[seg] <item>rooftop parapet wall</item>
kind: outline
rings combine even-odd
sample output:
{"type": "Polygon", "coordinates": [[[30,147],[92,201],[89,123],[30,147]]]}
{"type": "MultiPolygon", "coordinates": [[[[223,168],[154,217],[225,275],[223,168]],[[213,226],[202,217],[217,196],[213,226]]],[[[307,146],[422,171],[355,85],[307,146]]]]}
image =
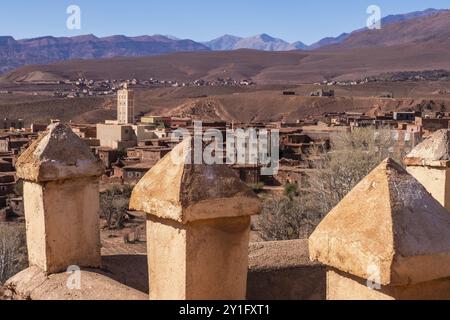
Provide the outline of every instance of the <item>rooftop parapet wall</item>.
{"type": "Polygon", "coordinates": [[[67,286],[68,278],[69,274],[65,273],[52,274],[48,276],[39,268],[35,267],[31,267],[10,278],[5,285],[5,289],[11,291],[14,300],[59,300],[68,300],[73,301],[78,300],[82,301],[91,300],[96,300],[100,301],[107,300],[148,300],[148,295],[135,289],[131,288],[112,279],[97,270],[81,270],[79,275],[80,277],[80,289],[72,289],[67,286]]]}
{"type": "Polygon", "coordinates": [[[261,206],[259,199],[226,165],[192,165],[187,156],[191,152],[192,140],[186,139],[149,171],[133,190],[130,205],[131,210],[144,211],[148,215],[147,231],[150,284],[150,298],[156,300],[176,299],[196,300],[245,299],[247,282],[249,234],[250,230],[250,216],[260,212],[261,206]]]}
{"type": "Polygon", "coordinates": [[[407,167],[407,171],[419,181],[435,199],[439,201],[446,209],[450,211],[450,130],[439,130],[412,150],[404,159],[404,163],[407,167]]]}
{"type": "Polygon", "coordinates": [[[48,130],[37,139],[19,158],[16,164],[17,176],[27,181],[41,182],[62,180],[85,177],[98,177],[103,173],[98,161],[84,142],[72,131],[68,125],[58,124],[54,124],[49,126],[48,130]]]}
{"type": "Polygon", "coordinates": [[[176,147],[168,154],[154,167],[147,174],[134,189],[130,204],[131,209],[138,211],[143,211],[158,218],[167,219],[182,223],[219,218],[225,218],[254,215],[259,213],[261,209],[260,201],[247,185],[240,180],[233,171],[225,165],[198,165],[190,163],[190,158],[192,139],[187,139],[176,147]]]}
{"type": "MultiPolygon", "coordinates": [[[[345,298],[362,299],[372,299],[374,290],[368,288],[351,293],[353,278],[375,281],[380,287],[380,299],[402,299],[402,296],[394,293],[404,291],[414,285],[422,285],[436,280],[449,281],[450,273],[450,216],[445,208],[440,205],[415,178],[410,175],[398,164],[388,158],[364,179],[334,208],[317,228],[310,238],[310,259],[323,263],[330,268],[328,283],[328,298],[333,299],[345,298]],[[386,290],[386,288],[396,288],[400,290],[386,290]],[[336,278],[335,274],[342,275],[336,278]]],[[[439,291],[438,286],[433,296],[439,298],[450,298],[450,291],[439,291]]],[[[414,298],[421,299],[420,290],[414,298]]]]}
{"type": "Polygon", "coordinates": [[[440,168],[450,168],[450,130],[444,129],[436,132],[431,136],[420,144],[415,147],[404,159],[404,164],[408,166],[424,166],[440,168]]]}
{"type": "Polygon", "coordinates": [[[66,271],[69,266],[74,265],[81,267],[99,267],[101,263],[100,254],[99,213],[99,191],[98,180],[103,171],[100,163],[91,152],[89,147],[73,132],[68,125],[60,124],[50,125],[46,132],[21,155],[16,165],[18,177],[24,180],[24,202],[29,260],[30,264],[38,267],[46,273],[54,273],[66,271]]]}

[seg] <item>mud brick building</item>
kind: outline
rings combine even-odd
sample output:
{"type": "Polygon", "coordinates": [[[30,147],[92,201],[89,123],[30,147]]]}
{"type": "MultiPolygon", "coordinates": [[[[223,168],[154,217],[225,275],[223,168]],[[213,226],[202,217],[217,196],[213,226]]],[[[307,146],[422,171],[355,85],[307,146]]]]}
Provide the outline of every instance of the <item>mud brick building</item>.
{"type": "Polygon", "coordinates": [[[141,160],[139,161],[155,164],[173,149],[166,147],[152,146],[148,146],[146,147],[137,147],[128,149],[127,154],[129,158],[137,158],[141,160]]]}
{"type": "Polygon", "coordinates": [[[139,163],[125,166],[126,167],[121,168],[121,175],[124,183],[132,185],[137,184],[154,165],[154,163],[142,162],[139,163]]]}
{"type": "Polygon", "coordinates": [[[102,162],[104,166],[107,170],[112,168],[112,164],[116,162],[119,158],[119,154],[118,150],[104,147],[101,147],[96,149],[99,158],[102,162]]]}

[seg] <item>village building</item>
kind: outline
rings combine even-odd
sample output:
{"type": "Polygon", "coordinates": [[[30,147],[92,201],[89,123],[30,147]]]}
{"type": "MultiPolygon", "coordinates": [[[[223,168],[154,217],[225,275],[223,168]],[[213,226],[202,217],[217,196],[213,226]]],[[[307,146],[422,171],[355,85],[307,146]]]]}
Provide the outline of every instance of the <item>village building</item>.
{"type": "Polygon", "coordinates": [[[12,172],[1,172],[0,175],[0,209],[7,207],[9,196],[14,193],[14,188],[16,184],[15,174],[12,172]]]}
{"type": "Polygon", "coordinates": [[[0,134],[0,152],[10,152],[15,155],[17,155],[24,151],[36,137],[36,135],[32,133],[26,133],[24,132],[20,133],[10,132],[0,134]]]}
{"type": "Polygon", "coordinates": [[[136,164],[126,166],[121,168],[121,172],[122,171],[120,175],[123,180],[123,182],[127,184],[134,185],[138,183],[145,175],[155,164],[153,163],[145,162],[141,162],[136,164]]]}
{"type": "Polygon", "coordinates": [[[81,125],[71,124],[71,127],[74,133],[76,133],[80,138],[85,139],[93,139],[97,137],[97,127],[94,125],[81,125]]]}
{"type": "Polygon", "coordinates": [[[172,143],[172,139],[169,137],[165,137],[167,138],[160,138],[144,140],[139,142],[138,145],[140,147],[152,146],[155,147],[170,147],[168,146],[172,143]]]}
{"type": "Polygon", "coordinates": [[[192,126],[193,121],[192,120],[191,118],[181,117],[171,117],[169,121],[169,127],[172,129],[176,129],[182,127],[186,128],[187,127],[192,126]]]}
{"type": "Polygon", "coordinates": [[[378,96],[381,98],[392,99],[394,98],[394,94],[391,92],[383,92],[378,96]]]}
{"type": "Polygon", "coordinates": [[[97,124],[97,137],[100,141],[100,146],[118,150],[121,150],[134,147],[137,145],[137,138],[132,126],[130,125],[108,124],[97,124]]]}
{"type": "Polygon", "coordinates": [[[416,112],[394,112],[393,115],[393,119],[397,121],[403,121],[414,122],[417,115],[416,112]]]}
{"type": "Polygon", "coordinates": [[[31,125],[31,132],[36,133],[42,132],[46,130],[48,126],[47,124],[38,124],[34,123],[32,124],[31,125]]]}
{"type": "Polygon", "coordinates": [[[302,166],[294,166],[280,165],[278,172],[274,179],[277,185],[283,186],[291,184],[297,185],[299,191],[307,191],[310,187],[309,179],[311,178],[311,173],[316,172],[316,169],[306,168],[302,166]]]}
{"type": "Polygon", "coordinates": [[[310,96],[313,97],[334,97],[335,95],[335,91],[333,90],[326,90],[322,88],[320,89],[319,89],[310,93],[310,96]]]}
{"type": "Polygon", "coordinates": [[[7,118],[0,120],[0,129],[7,130],[13,129],[18,130],[24,129],[24,120],[22,119],[10,119],[7,118]]]}
{"type": "Polygon", "coordinates": [[[242,164],[236,164],[231,166],[231,167],[236,173],[239,178],[244,182],[250,185],[255,185],[265,181],[264,180],[264,179],[261,175],[261,170],[262,166],[260,165],[242,164]]]}
{"type": "Polygon", "coordinates": [[[148,146],[146,147],[137,147],[128,149],[127,154],[128,158],[137,158],[141,161],[155,164],[173,149],[166,147],[152,146],[148,146]]]}
{"type": "Polygon", "coordinates": [[[119,158],[119,151],[116,149],[109,148],[103,147],[101,147],[96,149],[98,157],[101,161],[106,169],[110,169],[112,168],[112,164],[116,162],[119,158]]]}
{"type": "Polygon", "coordinates": [[[421,127],[425,135],[427,135],[436,131],[443,129],[448,129],[449,127],[450,118],[432,118],[416,117],[415,122],[416,125],[421,127]]]}
{"type": "Polygon", "coordinates": [[[143,124],[150,124],[156,126],[154,127],[161,125],[159,124],[163,124],[169,126],[170,126],[171,117],[167,117],[150,115],[142,116],[140,122],[143,124]]]}
{"type": "Polygon", "coordinates": [[[0,172],[14,172],[14,167],[12,163],[12,162],[4,160],[5,159],[0,159],[0,172]]]}
{"type": "Polygon", "coordinates": [[[165,126],[161,125],[157,127],[153,125],[141,124],[136,124],[138,125],[133,125],[132,127],[135,133],[138,143],[144,141],[154,139],[158,139],[158,138],[166,136],[165,126]],[[164,133],[160,133],[163,131],[164,129],[164,133]]]}
{"type": "Polygon", "coordinates": [[[157,120],[153,118],[145,118],[143,123],[136,124],[134,117],[134,92],[127,88],[122,89],[124,90],[119,90],[117,95],[118,113],[116,121],[106,121],[105,124],[97,124],[96,135],[100,142],[100,146],[113,149],[125,150],[136,146],[141,142],[148,140],[161,138],[167,136],[168,132],[165,127],[156,126],[157,120]]]}

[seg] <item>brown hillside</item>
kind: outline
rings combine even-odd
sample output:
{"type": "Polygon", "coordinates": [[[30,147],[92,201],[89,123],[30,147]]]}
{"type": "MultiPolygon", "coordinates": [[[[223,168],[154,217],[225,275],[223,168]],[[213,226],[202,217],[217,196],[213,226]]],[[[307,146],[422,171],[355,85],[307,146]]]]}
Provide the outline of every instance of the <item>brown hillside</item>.
{"type": "Polygon", "coordinates": [[[438,13],[423,17],[391,24],[383,25],[380,30],[367,30],[352,33],[345,41],[338,45],[327,48],[334,50],[337,48],[350,48],[373,47],[400,45],[417,43],[428,44],[431,46],[440,45],[447,43],[448,45],[450,38],[450,9],[441,13],[438,13]]]}
{"type": "MultiPolygon", "coordinates": [[[[351,111],[362,112],[406,110],[414,109],[418,105],[428,105],[431,100],[433,108],[438,112],[443,104],[450,111],[450,83],[437,81],[430,82],[420,81],[420,82],[368,84],[356,86],[333,86],[337,98],[312,98],[307,95],[318,87],[313,85],[290,86],[256,86],[248,88],[208,87],[176,88],[165,88],[150,90],[136,90],[136,114],[146,113],[190,116],[201,120],[254,121],[287,120],[294,121],[309,116],[319,116],[325,112],[338,112],[351,111]],[[380,99],[379,95],[385,92],[393,92],[395,99],[380,99]],[[286,89],[296,91],[297,96],[283,96],[282,91],[286,89]],[[207,98],[195,98],[206,94],[207,98]]],[[[72,120],[81,123],[96,123],[116,118],[116,101],[112,98],[59,99],[51,97],[13,94],[15,95],[0,95],[0,117],[23,118],[28,122],[47,122],[51,119],[59,118],[64,121],[72,120]]]]}
{"type": "Polygon", "coordinates": [[[43,74],[45,78],[74,79],[84,76],[90,79],[128,79],[132,78],[147,79],[151,77],[165,80],[192,81],[198,79],[210,79],[230,77],[236,79],[251,78],[259,84],[287,84],[308,83],[325,80],[347,80],[358,79],[386,72],[403,71],[416,71],[436,69],[450,69],[450,41],[434,45],[419,43],[387,47],[371,48],[343,49],[309,52],[265,52],[249,50],[243,50],[227,52],[181,53],[162,56],[139,58],[119,58],[100,60],[92,60],[72,61],[40,66],[29,66],[18,69],[4,76],[3,81],[22,81],[30,77],[36,80],[36,75],[43,74]]]}

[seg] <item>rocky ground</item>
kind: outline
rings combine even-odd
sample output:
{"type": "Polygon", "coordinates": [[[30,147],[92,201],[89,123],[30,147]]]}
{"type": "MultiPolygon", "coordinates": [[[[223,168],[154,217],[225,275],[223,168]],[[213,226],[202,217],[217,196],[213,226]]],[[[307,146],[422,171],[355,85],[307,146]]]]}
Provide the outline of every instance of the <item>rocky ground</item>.
{"type": "Polygon", "coordinates": [[[1,286],[0,287],[0,301],[3,300],[12,300],[13,298],[13,293],[9,290],[8,289],[1,286]]]}

